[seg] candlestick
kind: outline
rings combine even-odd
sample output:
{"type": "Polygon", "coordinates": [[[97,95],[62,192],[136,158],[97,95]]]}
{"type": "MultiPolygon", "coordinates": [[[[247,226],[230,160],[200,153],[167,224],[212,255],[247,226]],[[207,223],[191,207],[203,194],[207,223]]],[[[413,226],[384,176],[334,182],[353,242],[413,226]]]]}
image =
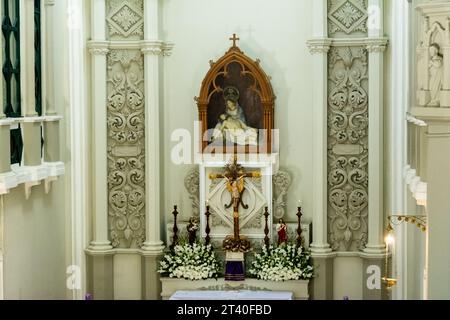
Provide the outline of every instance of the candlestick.
{"type": "Polygon", "coordinates": [[[210,207],[208,206],[206,206],[206,210],[205,214],[206,218],[206,226],[205,231],[206,235],[205,240],[206,245],[208,245],[210,242],[210,233],[209,218],[211,214],[210,211],[210,207]]]}
{"type": "Polygon", "coordinates": [[[268,247],[270,243],[270,240],[268,234],[269,234],[268,219],[269,216],[268,207],[265,207],[264,218],[265,216],[265,226],[264,231],[265,235],[264,242],[266,247],[268,247]]]}
{"type": "Polygon", "coordinates": [[[172,246],[171,244],[170,248],[171,250],[175,247],[178,241],[178,229],[179,231],[177,224],[177,215],[179,214],[177,210],[177,205],[174,206],[174,210],[172,213],[174,216],[173,234],[172,246]]]}
{"type": "MultiPolygon", "coordinates": [[[[297,247],[300,247],[302,244],[302,233],[301,224],[302,210],[301,206],[299,205],[297,214],[296,215],[298,218],[297,238],[297,247]]],[[[301,202],[300,199],[299,202],[301,202]]]]}

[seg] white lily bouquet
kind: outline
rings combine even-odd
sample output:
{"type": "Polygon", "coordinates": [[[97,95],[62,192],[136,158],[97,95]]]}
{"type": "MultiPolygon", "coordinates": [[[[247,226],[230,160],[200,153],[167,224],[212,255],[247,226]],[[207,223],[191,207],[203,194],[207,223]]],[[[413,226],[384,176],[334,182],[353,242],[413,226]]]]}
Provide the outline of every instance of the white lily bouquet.
{"type": "Polygon", "coordinates": [[[256,253],[255,258],[249,271],[250,275],[262,280],[275,281],[302,280],[312,279],[313,275],[313,268],[310,262],[310,253],[302,247],[298,247],[294,244],[284,244],[278,247],[268,246],[270,247],[263,246],[261,253],[256,253]]]}
{"type": "Polygon", "coordinates": [[[183,278],[189,280],[199,280],[211,278],[217,278],[220,271],[220,267],[213,248],[209,245],[195,243],[192,245],[187,243],[176,245],[172,251],[164,256],[160,263],[160,268],[158,272],[166,276],[173,278],[183,278]]]}

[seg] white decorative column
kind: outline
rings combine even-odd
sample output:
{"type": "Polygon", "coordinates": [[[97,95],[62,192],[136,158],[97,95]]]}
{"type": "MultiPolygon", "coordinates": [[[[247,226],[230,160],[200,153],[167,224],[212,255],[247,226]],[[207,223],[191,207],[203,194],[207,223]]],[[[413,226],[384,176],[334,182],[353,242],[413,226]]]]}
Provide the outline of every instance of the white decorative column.
{"type": "Polygon", "coordinates": [[[106,40],[105,0],[92,0],[92,41],[90,44],[90,52],[92,55],[92,84],[93,82],[91,107],[93,119],[92,132],[92,141],[93,163],[92,173],[93,185],[93,240],[91,241],[89,249],[92,251],[103,251],[112,249],[111,243],[108,239],[108,197],[107,192],[108,188],[107,171],[107,110],[106,108],[107,86],[106,82],[107,78],[107,58],[108,48],[106,40]]]}
{"type": "Polygon", "coordinates": [[[92,57],[91,74],[92,79],[91,96],[92,137],[91,141],[92,159],[92,220],[92,240],[86,252],[88,256],[87,263],[87,272],[92,278],[87,287],[88,292],[92,293],[95,299],[114,299],[113,258],[112,246],[108,236],[108,197],[107,132],[107,55],[109,51],[106,39],[106,5],[105,0],[91,0],[91,13],[92,17],[91,24],[92,40],[88,43],[89,51],[92,57]]]}
{"type": "Polygon", "coordinates": [[[159,24],[160,24],[159,13],[159,0],[144,0],[144,40],[142,44],[142,51],[144,55],[144,61],[145,69],[144,73],[145,79],[145,117],[146,121],[145,125],[146,147],[145,159],[146,173],[146,187],[145,191],[146,199],[146,239],[143,245],[142,274],[143,287],[142,294],[143,299],[160,299],[161,285],[157,271],[158,270],[159,258],[165,248],[160,236],[161,224],[160,189],[160,102],[160,71],[159,67],[161,57],[165,55],[169,55],[171,46],[169,46],[159,39],[160,35],[159,24]]]}
{"type": "Polygon", "coordinates": [[[377,267],[381,272],[381,276],[386,273],[386,248],[384,238],[385,231],[384,182],[384,130],[384,53],[388,40],[384,38],[383,17],[383,0],[368,0],[368,23],[367,28],[368,36],[366,40],[366,49],[368,53],[368,172],[368,217],[367,226],[368,238],[364,249],[363,260],[363,299],[370,300],[388,299],[384,283],[378,288],[367,285],[370,280],[372,268],[377,267]]]}
{"type": "Polygon", "coordinates": [[[327,154],[328,138],[327,116],[328,112],[328,54],[332,40],[328,38],[328,24],[327,19],[328,5],[327,0],[319,0],[313,2],[313,12],[314,18],[313,33],[313,38],[308,41],[308,46],[312,55],[314,91],[313,94],[313,137],[314,141],[313,146],[313,169],[314,173],[313,188],[313,241],[310,247],[312,252],[313,261],[317,274],[313,282],[313,290],[312,295],[314,299],[333,299],[333,259],[329,259],[333,256],[332,251],[328,242],[328,219],[327,215],[328,209],[328,190],[327,186],[328,168],[327,154]]]}
{"type": "Polygon", "coordinates": [[[314,172],[313,191],[314,198],[313,207],[313,241],[311,245],[311,249],[314,254],[325,253],[331,252],[330,246],[327,239],[327,211],[328,201],[327,178],[328,174],[327,170],[327,148],[328,132],[327,128],[328,96],[328,53],[331,44],[331,40],[327,38],[327,1],[314,1],[314,15],[317,17],[314,21],[314,36],[316,37],[308,42],[310,51],[313,56],[313,80],[316,85],[314,86],[313,99],[314,108],[313,119],[314,122],[313,129],[314,148],[313,153],[313,168],[314,172]]]}
{"type": "Polygon", "coordinates": [[[160,235],[160,219],[161,215],[160,206],[160,112],[160,101],[159,97],[160,87],[160,83],[159,78],[160,72],[159,68],[160,58],[163,52],[163,43],[159,38],[159,0],[144,0],[144,41],[142,47],[145,69],[144,73],[145,81],[145,104],[146,124],[145,128],[146,144],[146,152],[145,156],[146,174],[146,240],[142,248],[147,254],[160,254],[164,247],[160,235]]]}
{"type": "Polygon", "coordinates": [[[370,12],[368,27],[368,40],[367,49],[369,56],[369,68],[368,72],[369,80],[368,92],[369,96],[369,129],[368,140],[369,153],[368,172],[369,176],[368,185],[369,196],[368,209],[368,242],[364,251],[371,254],[378,254],[382,255],[385,253],[384,234],[384,197],[383,193],[384,159],[384,115],[383,111],[384,107],[384,77],[384,53],[387,43],[387,39],[383,38],[384,34],[383,27],[383,0],[369,0],[369,10],[374,10],[370,12]]]}
{"type": "MultiPolygon", "coordinates": [[[[389,106],[387,119],[389,119],[387,131],[388,150],[389,176],[388,182],[389,190],[389,194],[393,195],[386,204],[386,215],[404,214],[407,208],[406,199],[406,185],[404,179],[404,173],[407,162],[407,121],[405,121],[405,115],[409,107],[410,67],[410,32],[409,17],[411,4],[406,1],[391,1],[390,5],[391,15],[396,18],[396,23],[391,24],[390,37],[390,45],[391,53],[390,57],[391,73],[386,75],[391,79],[389,85],[389,106]]],[[[403,300],[407,298],[407,261],[406,257],[407,247],[406,235],[407,229],[404,224],[395,228],[395,248],[396,256],[394,256],[392,261],[394,268],[401,277],[398,278],[398,282],[394,289],[392,298],[398,300],[403,300]]]]}

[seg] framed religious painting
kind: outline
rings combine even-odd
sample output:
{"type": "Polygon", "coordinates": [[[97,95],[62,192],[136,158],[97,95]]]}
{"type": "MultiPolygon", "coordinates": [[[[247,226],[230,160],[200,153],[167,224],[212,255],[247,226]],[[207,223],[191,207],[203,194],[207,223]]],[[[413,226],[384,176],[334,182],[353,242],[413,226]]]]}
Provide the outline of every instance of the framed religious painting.
{"type": "Polygon", "coordinates": [[[238,39],[235,35],[229,40],[233,40],[233,46],[216,62],[210,61],[210,68],[202,83],[199,97],[196,98],[201,125],[200,142],[202,153],[271,153],[273,141],[274,107],[275,98],[269,78],[260,66],[259,60],[254,61],[243,53],[236,44],[238,39]]]}

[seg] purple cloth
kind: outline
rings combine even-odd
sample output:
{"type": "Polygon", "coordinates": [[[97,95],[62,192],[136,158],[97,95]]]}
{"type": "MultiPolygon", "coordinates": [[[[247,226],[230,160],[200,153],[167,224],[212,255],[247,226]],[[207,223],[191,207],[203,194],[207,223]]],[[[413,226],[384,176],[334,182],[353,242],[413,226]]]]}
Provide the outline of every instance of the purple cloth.
{"type": "Polygon", "coordinates": [[[244,281],[245,279],[245,275],[244,262],[240,261],[227,261],[226,263],[225,278],[226,281],[244,281]]]}

